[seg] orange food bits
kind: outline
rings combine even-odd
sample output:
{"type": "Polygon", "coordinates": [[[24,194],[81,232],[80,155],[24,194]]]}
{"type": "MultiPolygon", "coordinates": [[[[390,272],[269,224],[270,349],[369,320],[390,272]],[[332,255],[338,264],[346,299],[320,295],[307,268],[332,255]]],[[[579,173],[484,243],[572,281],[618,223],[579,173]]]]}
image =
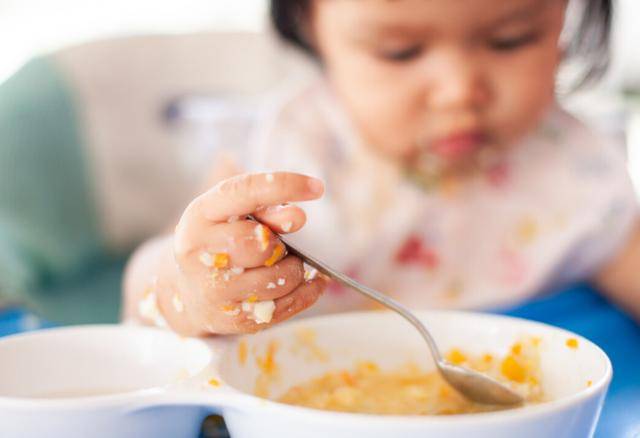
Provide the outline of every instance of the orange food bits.
{"type": "Polygon", "coordinates": [[[466,355],[463,354],[460,350],[456,349],[451,349],[446,356],[446,359],[450,362],[457,365],[460,364],[464,363],[467,359],[466,355]]]}
{"type": "Polygon", "coordinates": [[[443,398],[448,398],[450,395],[451,397],[451,391],[448,386],[444,385],[442,385],[439,389],[439,396],[443,398]]]}
{"type": "Polygon", "coordinates": [[[270,375],[274,374],[277,370],[277,366],[275,360],[275,355],[278,349],[278,345],[274,340],[268,344],[266,353],[264,358],[256,357],[256,363],[263,373],[270,375]]]}
{"type": "Polygon", "coordinates": [[[593,383],[592,380],[588,380],[587,383],[587,387],[591,387],[593,383]]]}
{"type": "Polygon", "coordinates": [[[513,356],[509,355],[502,361],[501,368],[501,372],[503,376],[512,381],[519,383],[525,382],[526,378],[526,370],[513,356]]]}
{"type": "Polygon", "coordinates": [[[264,265],[268,267],[273,266],[276,262],[280,260],[285,251],[285,247],[284,244],[280,243],[274,248],[274,250],[272,254],[264,263],[264,265]]]}
{"type": "Polygon", "coordinates": [[[355,386],[355,382],[356,383],[353,377],[349,372],[345,371],[343,371],[340,375],[341,378],[344,382],[346,384],[349,386],[355,386]]]}
{"type": "Polygon", "coordinates": [[[566,346],[573,349],[577,349],[579,345],[578,342],[579,341],[575,338],[570,338],[566,340],[566,346]]]}
{"type": "Polygon", "coordinates": [[[241,340],[238,345],[238,351],[237,349],[238,359],[240,365],[244,365],[246,363],[248,351],[247,345],[245,340],[241,340]]]}
{"type": "Polygon", "coordinates": [[[493,356],[490,354],[487,354],[483,355],[483,361],[487,363],[489,363],[493,361],[493,356]]]}
{"type": "Polygon", "coordinates": [[[258,301],[258,298],[256,294],[250,294],[247,299],[246,301],[249,303],[254,303],[258,301]]]}
{"type": "Polygon", "coordinates": [[[211,378],[208,382],[208,384],[214,387],[216,387],[220,386],[220,382],[216,379],[215,378],[211,378]]]}
{"type": "Polygon", "coordinates": [[[213,262],[213,266],[218,269],[224,268],[228,266],[229,260],[229,254],[225,253],[217,253],[214,255],[213,262]]]}
{"type": "Polygon", "coordinates": [[[535,240],[539,232],[539,228],[537,223],[534,219],[529,217],[524,217],[517,226],[516,230],[516,234],[518,241],[522,244],[526,244],[530,243],[535,240]]]}
{"type": "Polygon", "coordinates": [[[522,345],[519,343],[515,343],[511,348],[511,352],[515,355],[519,355],[522,351],[522,345]]]}
{"type": "Polygon", "coordinates": [[[359,364],[359,369],[363,371],[370,372],[376,372],[380,369],[378,367],[375,363],[368,361],[364,361],[359,364]]]}

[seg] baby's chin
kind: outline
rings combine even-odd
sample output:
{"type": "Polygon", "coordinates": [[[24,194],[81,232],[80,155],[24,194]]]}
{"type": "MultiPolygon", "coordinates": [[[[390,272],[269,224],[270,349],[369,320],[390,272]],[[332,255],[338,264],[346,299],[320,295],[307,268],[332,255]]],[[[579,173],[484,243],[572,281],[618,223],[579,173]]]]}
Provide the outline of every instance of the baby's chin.
{"type": "Polygon", "coordinates": [[[502,162],[506,154],[506,150],[497,144],[487,142],[476,148],[463,152],[465,153],[445,154],[436,149],[427,147],[416,148],[404,160],[404,166],[408,169],[415,173],[430,179],[436,179],[448,176],[452,176],[463,177],[487,170],[502,162]]]}

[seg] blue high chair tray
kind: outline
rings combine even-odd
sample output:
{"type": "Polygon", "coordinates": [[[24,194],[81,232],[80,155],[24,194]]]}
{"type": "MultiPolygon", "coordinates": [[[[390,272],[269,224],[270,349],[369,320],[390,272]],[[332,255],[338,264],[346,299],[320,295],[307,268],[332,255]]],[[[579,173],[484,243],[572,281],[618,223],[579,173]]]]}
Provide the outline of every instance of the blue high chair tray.
{"type": "Polygon", "coordinates": [[[587,338],[601,347],[609,357],[613,365],[613,377],[595,435],[596,438],[640,438],[640,326],[625,314],[608,302],[589,285],[576,285],[545,297],[538,298],[524,305],[502,312],[509,315],[539,321],[570,330],[587,338]]]}

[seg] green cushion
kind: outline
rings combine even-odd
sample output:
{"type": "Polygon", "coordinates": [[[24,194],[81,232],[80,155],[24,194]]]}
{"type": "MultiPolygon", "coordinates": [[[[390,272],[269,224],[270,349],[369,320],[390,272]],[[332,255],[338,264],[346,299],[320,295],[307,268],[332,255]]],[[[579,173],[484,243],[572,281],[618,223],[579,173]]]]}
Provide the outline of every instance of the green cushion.
{"type": "MultiPolygon", "coordinates": [[[[83,275],[87,268],[99,264],[105,248],[98,224],[94,189],[85,154],[81,125],[81,109],[68,82],[51,57],[41,57],[33,60],[0,86],[0,293],[5,299],[28,301],[47,318],[53,307],[60,306],[72,309],[77,295],[63,291],[65,282],[83,275]],[[44,300],[41,290],[50,290],[44,300]]],[[[76,311],[83,312],[90,319],[92,310],[83,305],[76,311]]],[[[87,299],[91,299],[93,292],[86,290],[87,299]]],[[[111,293],[119,296],[119,287],[111,293]]],[[[109,314],[117,313],[117,305],[109,314]]]]}

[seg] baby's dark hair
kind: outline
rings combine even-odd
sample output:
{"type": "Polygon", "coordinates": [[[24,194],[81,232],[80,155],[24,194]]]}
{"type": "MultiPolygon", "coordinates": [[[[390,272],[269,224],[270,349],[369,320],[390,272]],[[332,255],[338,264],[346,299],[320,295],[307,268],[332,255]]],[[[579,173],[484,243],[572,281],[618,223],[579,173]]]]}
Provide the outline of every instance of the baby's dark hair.
{"type": "MultiPolygon", "coordinates": [[[[576,88],[591,85],[603,76],[609,64],[609,47],[613,8],[613,0],[578,0],[583,2],[583,11],[576,31],[567,49],[567,59],[579,60],[584,66],[576,81],[576,88]]],[[[306,24],[311,0],[271,0],[271,8],[270,12],[272,24],[281,38],[315,57],[316,53],[305,34],[306,24]]]]}

